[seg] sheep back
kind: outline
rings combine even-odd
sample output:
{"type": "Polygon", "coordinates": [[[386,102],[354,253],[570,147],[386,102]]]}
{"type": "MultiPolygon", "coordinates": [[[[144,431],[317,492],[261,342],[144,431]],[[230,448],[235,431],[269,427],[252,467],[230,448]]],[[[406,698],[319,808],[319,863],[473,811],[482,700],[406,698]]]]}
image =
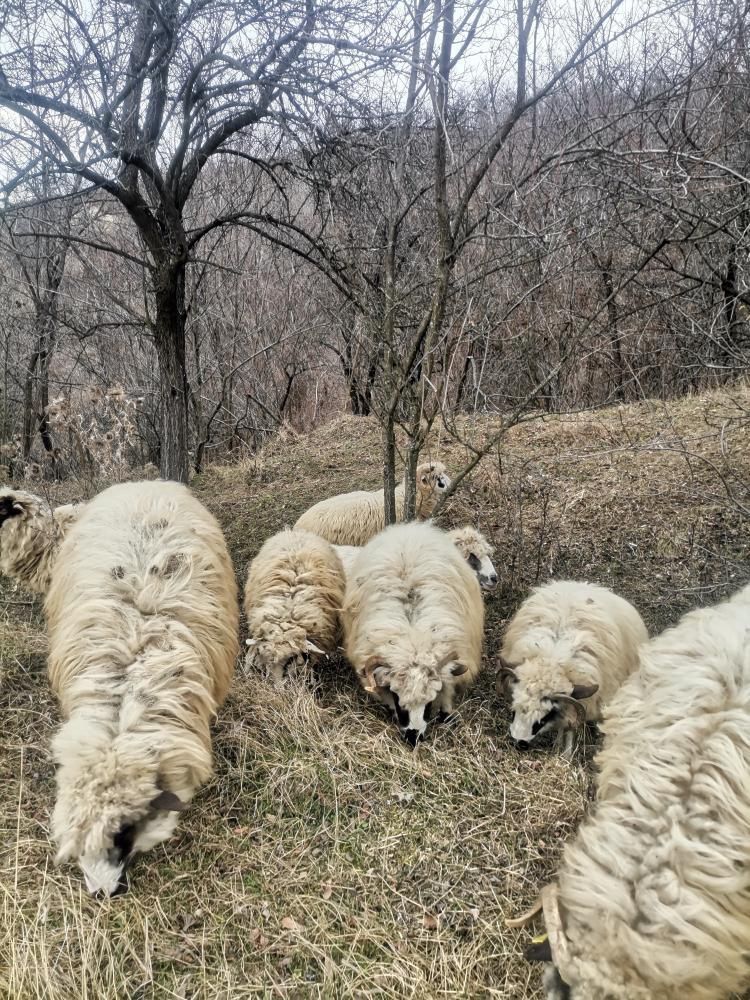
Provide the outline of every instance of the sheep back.
{"type": "Polygon", "coordinates": [[[311,532],[297,529],[286,529],[269,538],[264,544],[250,566],[245,587],[244,604],[252,644],[249,658],[279,675],[285,663],[294,658],[308,655],[310,642],[324,652],[332,652],[336,647],[339,631],[339,617],[344,595],[344,572],[340,560],[329,543],[311,532]]]}
{"type": "Polygon", "coordinates": [[[576,581],[556,581],[535,589],[515,614],[505,632],[501,653],[503,659],[512,664],[521,664],[516,673],[532,700],[556,691],[563,692],[576,685],[599,684],[597,694],[585,700],[586,718],[591,721],[600,720],[602,708],[638,666],[638,649],[649,638],[646,628],[636,609],[623,598],[602,586],[576,581]]]}
{"type": "Polygon", "coordinates": [[[93,840],[116,828],[123,815],[134,815],[163,786],[188,799],[213,770],[209,723],[228,691],[238,651],[238,607],[236,583],[226,543],[216,520],[182,484],[157,481],[114,485],[86,504],[61,543],[45,604],[50,636],[49,678],[67,720],[52,744],[58,764],[58,797],[52,828],[63,858],[93,847],[93,840]]]}
{"type": "Polygon", "coordinates": [[[347,656],[362,680],[367,662],[374,656],[392,662],[395,649],[404,652],[432,647],[446,653],[451,651],[467,669],[455,682],[458,688],[469,686],[481,667],[484,615],[484,606],[476,576],[447,535],[429,523],[413,523],[391,526],[377,536],[360,551],[348,576],[342,616],[347,656]]]}
{"type": "Polygon", "coordinates": [[[596,761],[600,770],[598,807],[566,848],[559,878],[559,900],[569,954],[567,967],[559,967],[577,999],[718,1000],[744,988],[749,980],[746,956],[750,947],[750,838],[750,586],[721,606],[694,611],[642,649],[640,671],[631,677],[607,707],[604,723],[604,746],[596,761]]]}

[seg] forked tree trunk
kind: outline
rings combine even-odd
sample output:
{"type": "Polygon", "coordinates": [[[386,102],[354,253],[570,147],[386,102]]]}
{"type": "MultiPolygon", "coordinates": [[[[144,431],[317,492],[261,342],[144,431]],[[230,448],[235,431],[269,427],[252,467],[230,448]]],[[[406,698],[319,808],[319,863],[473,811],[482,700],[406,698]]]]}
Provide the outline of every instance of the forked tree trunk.
{"type": "Polygon", "coordinates": [[[163,267],[157,271],[155,283],[155,298],[156,312],[154,324],[154,335],[159,371],[161,406],[160,432],[161,438],[160,473],[163,478],[185,482],[189,480],[188,423],[188,402],[189,398],[185,359],[185,271],[184,262],[163,267]]]}

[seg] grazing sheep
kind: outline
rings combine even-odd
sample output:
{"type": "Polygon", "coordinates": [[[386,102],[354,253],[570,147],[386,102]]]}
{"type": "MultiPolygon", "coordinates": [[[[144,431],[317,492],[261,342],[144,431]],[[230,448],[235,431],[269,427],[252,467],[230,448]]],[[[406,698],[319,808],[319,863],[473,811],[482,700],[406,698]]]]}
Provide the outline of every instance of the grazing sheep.
{"type": "Polygon", "coordinates": [[[53,741],[58,793],[52,819],[52,835],[58,846],[57,861],[77,858],[91,893],[117,894],[127,888],[125,868],[135,853],[148,850],[171,835],[180,812],[213,771],[209,725],[229,688],[238,651],[238,608],[236,583],[226,544],[218,524],[184,485],[171,482],[143,482],[113,486],[86,504],[61,543],[45,604],[50,636],[49,675],[65,721],[53,741]]]}
{"type": "Polygon", "coordinates": [[[491,558],[494,548],[488,540],[476,529],[470,526],[465,526],[447,531],[448,536],[456,546],[477,575],[480,585],[484,590],[491,591],[497,587],[498,577],[491,558]]]}
{"type": "MultiPolygon", "coordinates": [[[[447,531],[447,535],[453,542],[475,572],[482,588],[489,591],[494,590],[497,585],[498,579],[496,571],[490,557],[494,550],[493,546],[489,542],[477,529],[468,526],[447,531]]],[[[361,546],[346,545],[334,545],[334,549],[341,561],[346,575],[348,575],[358,554],[361,550],[361,546]]]]}
{"type": "MultiPolygon", "coordinates": [[[[384,489],[371,492],[360,491],[339,495],[320,501],[303,514],[294,527],[311,531],[335,544],[360,546],[365,544],[385,526],[384,500],[384,489]]],[[[448,489],[451,482],[444,465],[438,461],[419,465],[417,469],[417,518],[426,519],[431,515],[440,495],[448,489]]],[[[395,490],[397,521],[403,521],[405,485],[403,481],[395,490]]]]}
{"type": "Polygon", "coordinates": [[[83,509],[83,505],[66,504],[53,509],[45,500],[33,494],[4,487],[0,492],[0,572],[14,579],[25,590],[38,594],[45,594],[48,588],[52,570],[62,538],[83,509]]]}
{"type": "Polygon", "coordinates": [[[546,967],[545,983],[548,1000],[721,1000],[747,989],[749,979],[750,913],[750,585],[717,607],[695,610],[642,649],[640,670],[624,685],[605,711],[604,744],[597,761],[600,770],[598,805],[565,850],[557,884],[546,887],[542,895],[548,938],[528,956],[555,963],[546,967]]]}
{"type": "Polygon", "coordinates": [[[558,733],[558,744],[565,740],[565,754],[572,752],[574,729],[586,722],[601,719],[601,710],[638,665],[638,647],[649,638],[640,614],[627,601],[601,586],[573,581],[557,581],[535,589],[516,613],[506,631],[500,657],[501,677],[511,688],[513,713],[510,734],[519,749],[527,749],[537,736],[551,729],[558,733]]]}
{"type": "Polygon", "coordinates": [[[391,709],[403,738],[414,746],[423,735],[433,714],[443,718],[452,712],[455,690],[466,687],[475,679],[481,664],[484,612],[482,597],[477,578],[445,533],[431,524],[392,525],[367,544],[357,557],[348,578],[342,615],[346,653],[364,689],[391,709]]]}
{"type": "Polygon", "coordinates": [[[267,539],[250,567],[245,587],[244,603],[250,635],[247,663],[264,667],[280,684],[286,667],[307,658],[310,653],[331,653],[336,647],[339,631],[339,616],[343,602],[345,581],[343,567],[331,544],[309,531],[287,529],[267,539]]]}

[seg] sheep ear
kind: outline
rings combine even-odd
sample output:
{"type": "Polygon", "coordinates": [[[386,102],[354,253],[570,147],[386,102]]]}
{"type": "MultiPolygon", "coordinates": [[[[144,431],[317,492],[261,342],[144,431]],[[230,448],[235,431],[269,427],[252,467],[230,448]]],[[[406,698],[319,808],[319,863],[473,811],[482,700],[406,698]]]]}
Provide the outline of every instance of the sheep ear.
{"type": "Polygon", "coordinates": [[[545,935],[544,940],[540,941],[535,941],[526,948],[525,955],[528,962],[542,962],[551,963],[553,960],[551,952],[551,948],[549,938],[545,935]]]}
{"type": "Polygon", "coordinates": [[[391,668],[385,661],[376,656],[372,656],[364,663],[363,673],[364,689],[370,693],[374,693],[377,688],[386,688],[389,686],[388,681],[391,668]]]}
{"type": "Polygon", "coordinates": [[[592,697],[599,689],[599,684],[594,684],[592,685],[575,685],[571,693],[571,697],[579,701],[592,697]]]}
{"type": "Polygon", "coordinates": [[[180,812],[187,808],[187,803],[183,802],[175,793],[169,790],[162,790],[150,803],[150,808],[165,811],[173,811],[180,812]]]}

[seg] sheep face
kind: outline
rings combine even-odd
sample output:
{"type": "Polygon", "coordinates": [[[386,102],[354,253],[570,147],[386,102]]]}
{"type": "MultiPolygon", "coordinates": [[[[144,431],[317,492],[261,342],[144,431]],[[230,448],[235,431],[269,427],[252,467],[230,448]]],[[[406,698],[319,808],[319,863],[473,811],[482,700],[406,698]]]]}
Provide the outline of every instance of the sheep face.
{"type": "Polygon", "coordinates": [[[451,480],[444,465],[438,461],[420,464],[417,468],[416,473],[418,510],[428,507],[432,508],[440,495],[446,492],[451,484],[451,480]]]}
{"type": "Polygon", "coordinates": [[[585,721],[586,711],[583,701],[597,693],[598,685],[574,685],[557,665],[542,659],[529,659],[518,665],[509,664],[500,657],[500,681],[507,685],[511,698],[512,717],[510,735],[518,749],[525,750],[543,733],[553,730],[559,734],[580,727],[585,721]]]}
{"type": "Polygon", "coordinates": [[[413,747],[424,738],[428,723],[435,717],[439,720],[447,715],[452,708],[453,679],[466,671],[464,664],[457,663],[455,653],[437,659],[433,653],[416,654],[408,663],[391,663],[374,656],[366,663],[363,677],[365,689],[390,708],[402,739],[413,747]]]}
{"type": "Polygon", "coordinates": [[[39,518],[50,519],[52,514],[51,508],[41,497],[23,491],[7,488],[0,490],[0,553],[6,559],[11,558],[25,545],[30,521],[39,518]]]}
{"type": "MultiPolygon", "coordinates": [[[[137,819],[123,819],[116,831],[107,835],[93,829],[86,838],[85,853],[79,854],[78,861],[88,890],[91,894],[109,897],[124,894],[128,889],[127,868],[137,853],[142,853],[171,836],[176,825],[178,812],[185,808],[185,804],[171,791],[161,791],[148,805],[146,814],[137,819]]],[[[61,851],[58,855],[58,860],[63,860],[66,855],[61,851]]]]}
{"type": "Polygon", "coordinates": [[[494,548],[486,538],[478,531],[470,526],[466,526],[449,532],[450,537],[476,574],[482,590],[492,591],[498,586],[498,576],[491,558],[494,548]]]}

